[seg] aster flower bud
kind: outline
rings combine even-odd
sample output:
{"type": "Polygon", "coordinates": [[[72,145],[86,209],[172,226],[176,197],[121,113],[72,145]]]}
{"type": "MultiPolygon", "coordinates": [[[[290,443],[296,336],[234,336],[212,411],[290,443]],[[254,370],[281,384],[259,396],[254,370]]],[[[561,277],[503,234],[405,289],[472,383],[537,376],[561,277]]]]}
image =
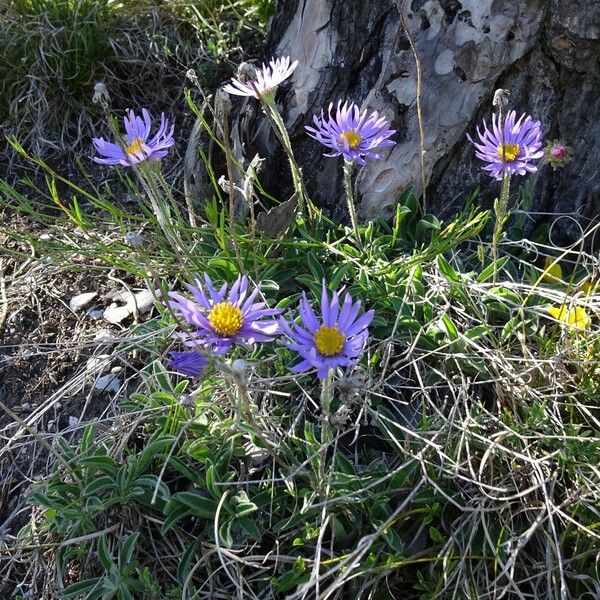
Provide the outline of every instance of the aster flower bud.
{"type": "Polygon", "coordinates": [[[256,78],[257,71],[255,66],[250,63],[246,62],[242,62],[238,67],[236,75],[239,81],[245,83],[256,78]]]}
{"type": "Polygon", "coordinates": [[[241,359],[237,359],[232,362],[231,368],[233,373],[237,375],[245,375],[247,367],[247,364],[245,360],[241,359]]]}
{"type": "Polygon", "coordinates": [[[103,82],[96,82],[94,86],[94,91],[92,101],[94,104],[98,104],[107,111],[110,104],[110,96],[108,90],[106,86],[103,82]]]}
{"type": "Polygon", "coordinates": [[[493,101],[493,106],[501,109],[506,107],[508,104],[510,95],[510,91],[506,89],[497,89],[494,94],[493,101]]]}
{"type": "Polygon", "coordinates": [[[555,170],[559,168],[563,168],[571,159],[571,155],[572,151],[571,148],[565,145],[561,142],[557,140],[548,143],[548,144],[544,150],[544,154],[547,162],[555,170]]]}

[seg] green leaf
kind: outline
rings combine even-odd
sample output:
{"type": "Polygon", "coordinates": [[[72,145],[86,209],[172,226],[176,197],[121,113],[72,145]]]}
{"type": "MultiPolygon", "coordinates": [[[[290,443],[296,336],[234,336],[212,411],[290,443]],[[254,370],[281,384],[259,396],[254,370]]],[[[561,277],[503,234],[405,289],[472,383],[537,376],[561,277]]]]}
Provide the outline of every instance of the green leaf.
{"type": "MultiPolygon", "coordinates": [[[[494,263],[491,263],[480,273],[476,280],[479,283],[483,283],[487,281],[492,278],[494,271],[494,263]]],[[[510,259],[509,255],[501,258],[497,262],[497,271],[499,272],[510,259]]]]}
{"type": "Polygon", "coordinates": [[[329,288],[333,290],[337,290],[341,284],[344,278],[351,269],[352,267],[351,263],[345,263],[337,268],[329,279],[329,288]]]}
{"type": "Polygon", "coordinates": [[[98,495],[103,492],[112,488],[116,490],[115,482],[113,478],[107,475],[105,475],[93,480],[84,488],[83,492],[83,496],[91,496],[98,495]]]}
{"type": "Polygon", "coordinates": [[[437,256],[436,262],[440,272],[444,274],[449,281],[458,282],[460,281],[460,278],[448,261],[447,261],[441,254],[437,256]]]}
{"type": "Polygon", "coordinates": [[[102,590],[98,588],[102,578],[96,577],[71,584],[59,593],[61,598],[69,598],[77,596],[83,596],[87,599],[93,597],[89,595],[96,589],[99,593],[99,596],[94,596],[94,598],[100,597],[102,594],[102,590]]]}
{"type": "Polygon", "coordinates": [[[448,338],[453,341],[457,340],[459,337],[458,330],[451,319],[446,315],[441,316],[441,324],[448,338]]]}
{"type": "Polygon", "coordinates": [[[323,268],[320,261],[315,257],[314,253],[309,251],[306,255],[307,263],[309,269],[314,278],[317,282],[321,282],[325,276],[323,268]]]}
{"type": "Polygon", "coordinates": [[[113,566],[113,562],[108,549],[106,538],[107,537],[103,536],[99,538],[97,545],[97,551],[98,559],[105,571],[110,572],[113,566]]]}
{"type": "Polygon", "coordinates": [[[230,548],[233,546],[233,538],[231,534],[231,530],[232,520],[230,519],[220,525],[218,532],[219,538],[225,547],[230,548]]]}
{"type": "Polygon", "coordinates": [[[246,517],[236,517],[235,522],[238,526],[246,532],[254,541],[259,542],[262,538],[262,534],[258,526],[255,521],[246,517]]]}
{"type": "Polygon", "coordinates": [[[433,541],[437,543],[442,543],[444,539],[444,538],[440,531],[434,527],[430,525],[429,531],[429,535],[432,540],[433,541]]]}
{"type": "Polygon", "coordinates": [[[481,338],[486,337],[493,331],[492,327],[488,325],[482,324],[483,325],[478,325],[466,331],[464,335],[469,339],[474,341],[481,338]]]}
{"type": "Polygon", "coordinates": [[[164,535],[174,527],[179,520],[191,514],[190,507],[176,503],[172,499],[170,503],[168,503],[165,510],[166,516],[165,520],[161,528],[161,533],[164,535]]]}
{"type": "Polygon", "coordinates": [[[218,502],[211,498],[208,498],[197,493],[189,492],[179,492],[172,497],[177,500],[177,501],[192,510],[193,514],[208,519],[213,519],[216,513],[218,505],[218,502]]]}
{"type": "Polygon", "coordinates": [[[139,537],[139,532],[133,532],[127,539],[123,545],[119,554],[119,561],[121,566],[125,566],[131,561],[136,544],[139,537]]]}

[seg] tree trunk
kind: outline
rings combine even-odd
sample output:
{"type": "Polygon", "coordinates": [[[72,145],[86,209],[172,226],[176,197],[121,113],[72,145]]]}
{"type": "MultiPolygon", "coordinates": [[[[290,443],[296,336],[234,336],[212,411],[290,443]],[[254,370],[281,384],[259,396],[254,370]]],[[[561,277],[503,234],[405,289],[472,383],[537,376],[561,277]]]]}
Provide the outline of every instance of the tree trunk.
{"type": "MultiPolygon", "coordinates": [[[[271,25],[266,57],[288,55],[300,63],[289,82],[281,86],[278,97],[311,197],[320,205],[330,209],[334,217],[344,218],[341,159],[323,158],[323,147],[305,134],[304,127],[321,108],[345,98],[386,116],[396,131],[397,145],[381,160],[371,161],[357,172],[356,187],[360,214],[365,218],[391,215],[400,193],[410,186],[421,195],[424,181],[429,209],[446,218],[461,207],[467,194],[479,186],[487,203],[499,193],[499,185],[483,172],[466,137],[483,118],[491,119],[493,93],[498,87],[510,90],[510,107],[541,120],[546,140],[558,138],[572,148],[573,160],[563,169],[555,172],[546,164],[536,179],[532,211],[577,213],[583,218],[593,219],[600,208],[600,2],[594,0],[397,0],[281,0],[271,25]],[[421,160],[417,96],[417,64],[421,72],[421,100],[424,152],[421,160]]],[[[262,177],[270,191],[281,197],[290,193],[291,183],[282,171],[286,162],[260,111],[244,110],[235,125],[244,132],[246,161],[257,152],[268,159],[262,177]]]]}

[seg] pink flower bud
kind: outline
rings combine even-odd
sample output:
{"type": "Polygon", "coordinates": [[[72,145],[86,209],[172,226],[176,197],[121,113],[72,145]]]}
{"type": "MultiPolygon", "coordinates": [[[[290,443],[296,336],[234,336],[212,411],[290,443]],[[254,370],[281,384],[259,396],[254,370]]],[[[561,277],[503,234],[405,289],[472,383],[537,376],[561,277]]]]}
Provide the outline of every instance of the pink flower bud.
{"type": "Polygon", "coordinates": [[[550,151],[552,158],[556,159],[561,160],[565,158],[567,154],[567,150],[565,146],[560,144],[557,144],[552,147],[550,151]]]}

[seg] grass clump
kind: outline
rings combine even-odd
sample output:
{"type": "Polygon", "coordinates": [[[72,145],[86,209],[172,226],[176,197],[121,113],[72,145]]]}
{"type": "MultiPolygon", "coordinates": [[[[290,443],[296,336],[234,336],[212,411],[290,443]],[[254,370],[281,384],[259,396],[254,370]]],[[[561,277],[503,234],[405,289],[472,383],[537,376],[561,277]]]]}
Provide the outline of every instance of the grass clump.
{"type": "MultiPolygon", "coordinates": [[[[15,0],[0,7],[0,44],[3,48],[0,64],[0,122],[5,135],[14,135],[38,155],[52,161],[68,161],[72,178],[78,174],[74,159],[88,155],[89,140],[98,128],[102,115],[92,103],[94,84],[99,81],[107,85],[115,102],[114,110],[124,110],[132,105],[158,107],[177,117],[184,131],[187,116],[183,107],[172,106],[172,98],[181,97],[187,69],[194,67],[203,85],[213,87],[227,74],[232,64],[243,56],[242,44],[248,54],[257,52],[272,5],[270,0],[213,1],[181,0],[152,2],[137,0],[118,2],[114,0],[15,0]]],[[[15,156],[7,146],[1,154],[4,163],[12,166],[15,156]]]]}

